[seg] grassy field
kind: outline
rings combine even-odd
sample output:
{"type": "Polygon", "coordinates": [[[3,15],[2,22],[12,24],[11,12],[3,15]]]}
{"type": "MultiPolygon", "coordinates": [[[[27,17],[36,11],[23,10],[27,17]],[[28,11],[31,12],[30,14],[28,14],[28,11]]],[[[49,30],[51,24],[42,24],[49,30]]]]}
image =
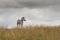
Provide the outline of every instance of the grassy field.
{"type": "Polygon", "coordinates": [[[20,29],[14,28],[10,29],[0,28],[0,40],[60,40],[60,26],[50,27],[46,26],[48,27],[40,26],[34,26],[36,27],[29,26],[31,27],[22,28],[18,28],[20,29]]]}

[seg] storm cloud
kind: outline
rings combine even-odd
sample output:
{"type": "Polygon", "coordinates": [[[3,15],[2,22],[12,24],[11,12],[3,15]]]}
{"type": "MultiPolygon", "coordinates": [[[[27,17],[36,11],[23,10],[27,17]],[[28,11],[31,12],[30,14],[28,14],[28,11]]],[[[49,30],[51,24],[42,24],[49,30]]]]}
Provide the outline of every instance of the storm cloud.
{"type": "Polygon", "coordinates": [[[60,5],[60,0],[0,0],[0,8],[22,8],[26,7],[31,8],[36,8],[45,7],[57,5],[60,5]]]}

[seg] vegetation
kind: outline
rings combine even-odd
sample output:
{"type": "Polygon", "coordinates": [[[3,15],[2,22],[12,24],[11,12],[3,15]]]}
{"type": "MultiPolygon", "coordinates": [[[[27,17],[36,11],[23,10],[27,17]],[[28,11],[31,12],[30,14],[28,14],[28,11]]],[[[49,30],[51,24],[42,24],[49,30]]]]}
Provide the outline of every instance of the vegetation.
{"type": "Polygon", "coordinates": [[[60,26],[51,26],[53,27],[48,26],[44,27],[45,26],[33,26],[35,27],[31,26],[30,27],[22,28],[18,28],[20,29],[16,28],[8,29],[4,28],[0,28],[0,40],[60,40],[60,26]]]}

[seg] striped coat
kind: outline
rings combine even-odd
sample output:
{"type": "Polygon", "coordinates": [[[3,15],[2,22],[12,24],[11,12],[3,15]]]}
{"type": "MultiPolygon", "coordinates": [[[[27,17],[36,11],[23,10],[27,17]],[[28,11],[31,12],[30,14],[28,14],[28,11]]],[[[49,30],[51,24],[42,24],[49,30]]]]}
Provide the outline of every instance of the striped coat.
{"type": "Polygon", "coordinates": [[[23,27],[23,21],[26,21],[25,18],[26,17],[22,17],[20,21],[20,19],[17,20],[17,26],[19,26],[23,27]]]}

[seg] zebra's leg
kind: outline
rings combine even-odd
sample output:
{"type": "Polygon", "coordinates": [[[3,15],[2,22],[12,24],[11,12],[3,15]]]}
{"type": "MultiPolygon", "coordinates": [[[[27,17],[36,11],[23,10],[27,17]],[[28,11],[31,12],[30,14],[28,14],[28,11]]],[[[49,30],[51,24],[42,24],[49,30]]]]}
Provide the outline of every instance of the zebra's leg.
{"type": "Polygon", "coordinates": [[[19,25],[17,22],[17,27],[18,29],[18,25],[19,25]]]}
{"type": "Polygon", "coordinates": [[[17,26],[18,28],[18,24],[17,22],[17,26]]]}
{"type": "Polygon", "coordinates": [[[18,27],[20,28],[20,23],[18,27]]]}
{"type": "Polygon", "coordinates": [[[17,27],[20,28],[20,23],[19,24],[18,22],[17,27]]]}
{"type": "Polygon", "coordinates": [[[19,28],[20,24],[18,22],[17,24],[17,28],[19,28]]]}
{"type": "Polygon", "coordinates": [[[23,27],[23,23],[21,23],[21,27],[23,27]]]}

